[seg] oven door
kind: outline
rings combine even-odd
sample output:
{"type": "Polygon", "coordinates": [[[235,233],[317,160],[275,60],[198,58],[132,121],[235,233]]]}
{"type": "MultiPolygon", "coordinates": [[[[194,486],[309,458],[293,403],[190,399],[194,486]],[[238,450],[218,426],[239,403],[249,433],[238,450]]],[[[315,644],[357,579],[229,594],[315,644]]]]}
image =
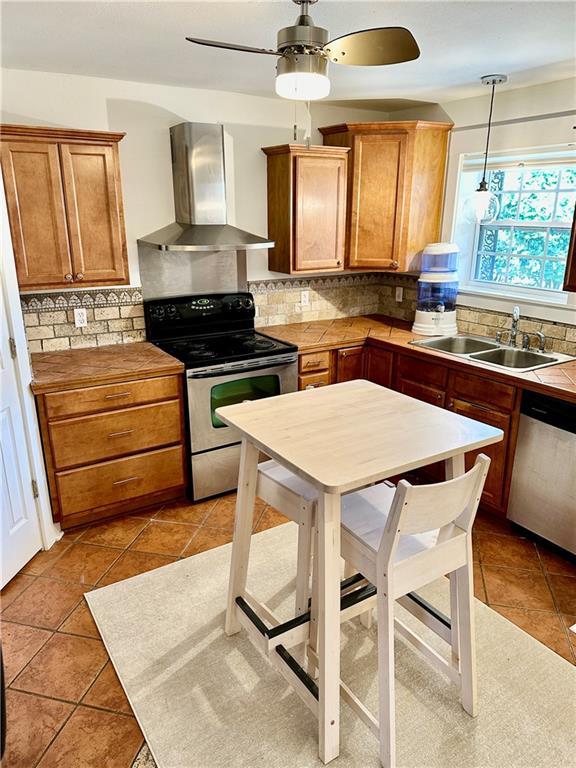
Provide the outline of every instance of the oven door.
{"type": "Polygon", "coordinates": [[[297,390],[297,362],[293,361],[270,364],[263,360],[261,366],[230,372],[206,372],[196,373],[192,370],[188,372],[188,408],[192,454],[240,442],[240,435],[236,430],[224,424],[215,413],[217,408],[246,401],[279,395],[297,390]]]}

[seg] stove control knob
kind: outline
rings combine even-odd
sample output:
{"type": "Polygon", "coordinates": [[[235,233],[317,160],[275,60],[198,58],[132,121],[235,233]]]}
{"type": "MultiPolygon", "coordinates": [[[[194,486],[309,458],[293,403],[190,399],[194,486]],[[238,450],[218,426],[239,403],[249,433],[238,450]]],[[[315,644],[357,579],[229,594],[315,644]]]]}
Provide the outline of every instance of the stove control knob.
{"type": "Polygon", "coordinates": [[[160,306],[152,308],[151,311],[151,315],[154,320],[161,320],[165,317],[165,312],[164,307],[160,306]]]}
{"type": "Polygon", "coordinates": [[[177,309],[175,305],[167,305],[166,308],[166,314],[167,314],[169,318],[173,318],[177,316],[177,309]]]}
{"type": "Polygon", "coordinates": [[[253,303],[252,299],[248,298],[244,298],[242,304],[245,309],[250,309],[253,307],[253,303]]]}
{"type": "Polygon", "coordinates": [[[241,310],[243,307],[243,301],[241,298],[237,298],[233,300],[233,308],[237,310],[241,310]]]}

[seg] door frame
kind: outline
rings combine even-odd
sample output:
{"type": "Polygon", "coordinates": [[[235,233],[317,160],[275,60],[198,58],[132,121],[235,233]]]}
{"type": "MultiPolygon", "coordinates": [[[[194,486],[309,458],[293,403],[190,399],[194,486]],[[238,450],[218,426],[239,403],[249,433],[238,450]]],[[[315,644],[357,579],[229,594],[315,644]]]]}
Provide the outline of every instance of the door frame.
{"type": "Polygon", "coordinates": [[[35,500],[43,548],[48,550],[63,534],[59,527],[53,521],[43,453],[37,417],[35,399],[30,387],[32,379],[32,373],[25,332],[24,321],[20,303],[20,295],[8,218],[4,186],[0,184],[0,227],[2,240],[0,250],[0,288],[3,294],[7,317],[9,335],[14,339],[16,351],[15,367],[20,404],[26,439],[26,445],[31,477],[36,480],[38,488],[38,496],[35,500]]]}

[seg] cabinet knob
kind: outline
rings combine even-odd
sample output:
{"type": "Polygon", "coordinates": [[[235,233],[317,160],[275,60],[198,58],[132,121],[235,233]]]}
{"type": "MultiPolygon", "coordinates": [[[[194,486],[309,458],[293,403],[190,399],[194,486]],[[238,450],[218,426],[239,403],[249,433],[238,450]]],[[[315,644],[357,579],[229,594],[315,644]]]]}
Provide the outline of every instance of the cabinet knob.
{"type": "Polygon", "coordinates": [[[399,262],[397,261],[393,261],[390,266],[391,269],[397,270],[399,267],[399,262]]]}
{"type": "Polygon", "coordinates": [[[448,401],[447,406],[448,409],[452,409],[454,405],[453,401],[449,400],[451,401],[448,401]]]}
{"type": "Polygon", "coordinates": [[[73,275],[70,273],[66,273],[64,277],[66,281],[70,282],[71,281],[73,280],[73,275]]]}
{"type": "Polygon", "coordinates": [[[84,278],[84,274],[82,273],[77,273],[75,277],[76,277],[77,280],[83,280],[84,278]]]}
{"type": "Polygon", "coordinates": [[[339,260],[336,262],[337,266],[341,266],[342,264],[341,260],[339,260]]]}

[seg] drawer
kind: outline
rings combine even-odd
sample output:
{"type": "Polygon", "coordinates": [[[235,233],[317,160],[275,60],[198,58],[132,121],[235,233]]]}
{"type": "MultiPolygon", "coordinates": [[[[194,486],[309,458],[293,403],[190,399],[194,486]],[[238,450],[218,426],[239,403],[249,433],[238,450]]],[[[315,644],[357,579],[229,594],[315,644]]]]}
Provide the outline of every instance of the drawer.
{"type": "Polygon", "coordinates": [[[449,385],[449,396],[489,406],[497,410],[509,412],[514,409],[516,394],[516,387],[503,383],[480,377],[474,374],[451,371],[449,385]]]}
{"type": "Polygon", "coordinates": [[[165,402],[99,414],[72,418],[50,423],[49,429],[54,465],[56,470],[105,460],[182,441],[182,424],[179,399],[165,402]]]}
{"type": "Polygon", "coordinates": [[[398,391],[406,395],[439,407],[444,407],[445,401],[445,393],[433,387],[428,386],[411,381],[399,381],[398,391]]]}
{"type": "Polygon", "coordinates": [[[330,366],[330,351],[324,351],[320,352],[303,354],[299,356],[299,369],[300,373],[306,373],[316,371],[327,370],[330,366]]]}
{"type": "Polygon", "coordinates": [[[55,475],[58,488],[62,516],[68,516],[92,509],[122,502],[172,488],[184,486],[185,482],[183,459],[184,446],[175,446],[130,457],[118,459],[82,468],[59,472],[55,475]]]}
{"type": "Polygon", "coordinates": [[[299,378],[299,390],[303,390],[327,385],[331,384],[329,370],[323,373],[300,375],[299,378]]]}
{"type": "Polygon", "coordinates": [[[421,384],[434,386],[444,389],[447,383],[448,371],[446,367],[438,363],[425,361],[402,355],[398,357],[397,377],[400,379],[407,379],[421,384]]]}
{"type": "Polygon", "coordinates": [[[48,394],[44,396],[47,416],[50,419],[111,410],[168,399],[173,399],[179,397],[180,391],[180,376],[166,376],[156,378],[136,380],[123,383],[83,388],[48,394]]]}

